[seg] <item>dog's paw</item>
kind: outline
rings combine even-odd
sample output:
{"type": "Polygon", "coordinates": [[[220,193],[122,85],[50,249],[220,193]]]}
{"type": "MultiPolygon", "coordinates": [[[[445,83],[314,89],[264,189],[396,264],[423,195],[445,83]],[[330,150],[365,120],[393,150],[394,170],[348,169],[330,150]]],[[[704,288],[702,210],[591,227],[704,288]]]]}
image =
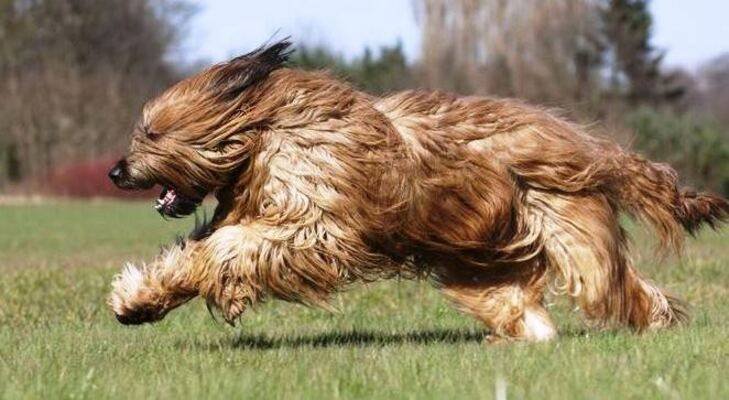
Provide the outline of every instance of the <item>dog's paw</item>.
{"type": "Polygon", "coordinates": [[[130,263],[127,263],[121,272],[115,276],[112,282],[112,291],[107,303],[117,315],[122,314],[128,310],[128,306],[133,302],[132,300],[137,297],[143,287],[144,279],[144,275],[141,269],[130,263]]]}
{"type": "Polygon", "coordinates": [[[134,325],[161,320],[165,316],[166,310],[163,298],[153,284],[149,282],[144,270],[128,263],[112,282],[112,290],[108,303],[115,314],[118,321],[126,325],[134,325]]]}

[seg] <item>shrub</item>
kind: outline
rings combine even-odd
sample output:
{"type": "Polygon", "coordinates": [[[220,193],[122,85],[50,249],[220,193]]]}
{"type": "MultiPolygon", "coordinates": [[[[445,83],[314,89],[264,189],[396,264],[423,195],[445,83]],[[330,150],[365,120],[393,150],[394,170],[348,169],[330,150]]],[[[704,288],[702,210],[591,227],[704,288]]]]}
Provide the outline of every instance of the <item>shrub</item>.
{"type": "Polygon", "coordinates": [[[626,123],[634,132],[635,148],[649,157],[656,160],[669,163],[679,172],[683,181],[689,185],[718,192],[729,195],[729,135],[715,122],[707,118],[689,114],[678,114],[647,108],[642,108],[626,116],[626,123]]]}
{"type": "Polygon", "coordinates": [[[53,172],[41,179],[37,179],[34,183],[38,191],[46,195],[83,198],[100,197],[129,198],[153,198],[157,194],[154,189],[146,191],[124,191],[114,186],[107,176],[108,171],[117,159],[112,157],[106,157],[98,159],[68,164],[56,168],[53,172]]]}

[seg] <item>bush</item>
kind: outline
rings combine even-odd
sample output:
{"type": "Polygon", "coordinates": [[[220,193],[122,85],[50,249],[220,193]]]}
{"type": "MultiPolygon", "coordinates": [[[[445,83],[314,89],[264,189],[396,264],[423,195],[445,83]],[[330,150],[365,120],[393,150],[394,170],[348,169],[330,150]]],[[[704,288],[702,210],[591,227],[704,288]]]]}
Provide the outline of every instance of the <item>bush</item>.
{"type": "Polygon", "coordinates": [[[37,191],[47,195],[82,198],[103,197],[126,198],[153,198],[158,194],[154,189],[146,191],[124,191],[115,187],[107,176],[108,171],[118,158],[105,157],[95,160],[68,164],[57,168],[44,178],[36,181],[37,191]]]}
{"type": "Polygon", "coordinates": [[[626,123],[634,132],[636,149],[653,159],[668,163],[677,170],[686,184],[719,192],[725,195],[729,193],[729,135],[715,122],[707,118],[689,114],[680,115],[648,108],[642,108],[626,116],[626,123]]]}

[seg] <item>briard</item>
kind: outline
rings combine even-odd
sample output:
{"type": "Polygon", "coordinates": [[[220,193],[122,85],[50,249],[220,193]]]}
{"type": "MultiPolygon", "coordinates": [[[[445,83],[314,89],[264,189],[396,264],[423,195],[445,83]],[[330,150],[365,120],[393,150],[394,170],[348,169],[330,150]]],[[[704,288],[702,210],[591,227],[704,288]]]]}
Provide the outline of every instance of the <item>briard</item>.
{"type": "Polygon", "coordinates": [[[543,301],[546,288],[569,295],[587,319],[599,325],[626,325],[638,331],[666,328],[687,319],[682,303],[638,273],[628,254],[628,238],[620,223],[621,211],[652,225],[665,248],[680,249],[684,230],[693,233],[704,223],[714,226],[729,216],[729,203],[720,197],[677,188],[677,175],[669,166],[648,161],[539,108],[513,100],[461,96],[431,91],[406,91],[383,97],[370,96],[327,74],[285,68],[291,45],[286,39],[209,68],[182,81],[147,103],[133,135],[129,154],[108,173],[115,184],[123,189],[164,188],[155,208],[166,217],[191,215],[207,194],[214,194],[218,204],[211,219],[142,267],[127,265],[115,279],[109,303],[120,323],[135,324],[160,320],[170,311],[199,294],[231,323],[245,310],[271,297],[326,308],[332,294],[356,281],[371,281],[390,277],[427,278],[461,310],[483,321],[494,338],[539,341],[555,338],[556,330],[543,301]]]}

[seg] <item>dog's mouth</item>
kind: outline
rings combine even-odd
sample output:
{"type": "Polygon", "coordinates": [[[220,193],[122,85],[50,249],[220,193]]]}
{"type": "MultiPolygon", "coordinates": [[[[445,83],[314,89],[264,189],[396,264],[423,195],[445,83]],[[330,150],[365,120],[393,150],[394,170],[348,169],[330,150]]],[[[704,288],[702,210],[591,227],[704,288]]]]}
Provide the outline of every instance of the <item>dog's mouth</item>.
{"type": "Polygon", "coordinates": [[[167,217],[178,218],[192,214],[203,200],[186,196],[178,191],[174,188],[169,186],[164,186],[159,197],[155,202],[154,207],[163,217],[167,217]]]}

